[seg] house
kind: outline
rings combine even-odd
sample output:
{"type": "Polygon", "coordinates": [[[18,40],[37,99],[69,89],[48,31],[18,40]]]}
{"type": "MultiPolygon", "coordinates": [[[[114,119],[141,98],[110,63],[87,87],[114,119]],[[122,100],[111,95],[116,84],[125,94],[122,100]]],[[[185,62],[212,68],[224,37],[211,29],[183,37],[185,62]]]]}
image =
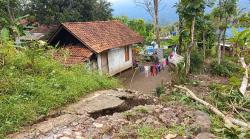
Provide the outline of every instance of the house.
{"type": "Polygon", "coordinates": [[[125,25],[118,21],[113,20],[111,21],[107,21],[85,22],[72,22],[62,23],[56,31],[50,38],[48,41],[49,44],[56,45],[56,44],[62,47],[67,49],[69,52],[69,57],[65,60],[64,64],[69,65],[75,64],[88,63],[92,65],[92,68],[96,68],[102,73],[108,74],[112,76],[131,67],[133,63],[132,62],[132,45],[135,44],[141,43],[145,40],[141,36],[130,29],[125,25]]]}

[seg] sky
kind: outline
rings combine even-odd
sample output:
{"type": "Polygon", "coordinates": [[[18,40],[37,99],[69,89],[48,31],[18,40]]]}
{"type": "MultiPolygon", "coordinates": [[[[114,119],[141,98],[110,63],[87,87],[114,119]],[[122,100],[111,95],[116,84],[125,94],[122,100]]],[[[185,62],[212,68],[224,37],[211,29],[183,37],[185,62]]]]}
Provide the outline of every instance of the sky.
{"type": "MultiPolygon", "coordinates": [[[[151,18],[145,10],[141,7],[135,4],[134,0],[107,0],[107,1],[111,2],[113,10],[114,8],[113,15],[116,16],[127,16],[130,18],[142,18],[146,20],[148,22],[150,22],[152,18],[151,18]]],[[[165,24],[172,23],[176,22],[178,20],[178,16],[177,16],[175,7],[174,6],[178,0],[162,0],[165,1],[164,5],[166,5],[165,8],[160,11],[160,20],[161,24],[165,24]]],[[[240,8],[246,8],[245,11],[250,11],[250,0],[239,0],[239,4],[240,8]]]]}

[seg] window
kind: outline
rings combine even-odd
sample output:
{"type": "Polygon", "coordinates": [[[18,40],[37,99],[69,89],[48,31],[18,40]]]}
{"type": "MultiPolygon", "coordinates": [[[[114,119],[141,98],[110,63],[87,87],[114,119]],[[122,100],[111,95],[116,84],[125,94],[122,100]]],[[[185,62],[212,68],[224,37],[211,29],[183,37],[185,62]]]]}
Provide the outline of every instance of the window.
{"type": "Polygon", "coordinates": [[[129,46],[126,46],[125,49],[125,61],[129,61],[130,57],[129,56],[129,46]]]}

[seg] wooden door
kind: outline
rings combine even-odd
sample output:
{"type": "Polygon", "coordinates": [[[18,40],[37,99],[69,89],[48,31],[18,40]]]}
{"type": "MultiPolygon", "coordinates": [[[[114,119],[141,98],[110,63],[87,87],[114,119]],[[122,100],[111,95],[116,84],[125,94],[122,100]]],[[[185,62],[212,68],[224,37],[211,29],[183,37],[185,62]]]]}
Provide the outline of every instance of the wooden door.
{"type": "Polygon", "coordinates": [[[108,73],[109,72],[108,61],[108,52],[106,51],[107,52],[102,52],[101,57],[102,73],[103,72],[104,73],[108,73]]]}

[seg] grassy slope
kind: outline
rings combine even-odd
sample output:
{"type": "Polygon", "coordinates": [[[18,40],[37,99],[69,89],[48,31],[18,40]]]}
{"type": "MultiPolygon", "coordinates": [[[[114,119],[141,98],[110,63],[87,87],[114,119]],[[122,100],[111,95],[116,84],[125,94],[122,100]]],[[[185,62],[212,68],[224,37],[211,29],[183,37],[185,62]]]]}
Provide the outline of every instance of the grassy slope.
{"type": "MultiPolygon", "coordinates": [[[[70,68],[66,68],[50,58],[46,53],[36,56],[34,65],[30,66],[30,56],[26,52],[20,51],[16,51],[12,49],[8,49],[5,65],[0,65],[0,138],[10,132],[17,131],[21,126],[29,124],[35,121],[39,116],[48,114],[47,113],[51,110],[59,107],[68,103],[71,103],[88,93],[96,90],[113,88],[118,86],[118,82],[114,79],[104,76],[102,76],[97,73],[88,71],[87,69],[82,66],[78,66],[70,68]]],[[[0,52],[4,52],[2,48],[0,47],[0,52]]]]}

